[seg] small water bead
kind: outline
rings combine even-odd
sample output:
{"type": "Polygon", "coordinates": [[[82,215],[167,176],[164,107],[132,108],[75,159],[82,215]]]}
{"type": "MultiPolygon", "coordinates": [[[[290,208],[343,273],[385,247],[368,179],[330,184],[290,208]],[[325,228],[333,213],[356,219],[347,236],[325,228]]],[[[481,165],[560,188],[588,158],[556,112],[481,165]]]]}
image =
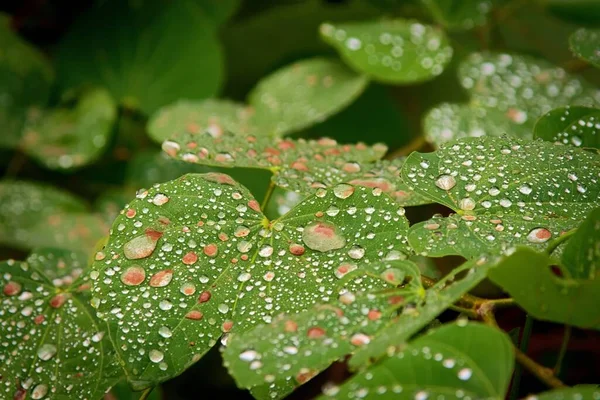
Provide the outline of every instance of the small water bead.
{"type": "Polygon", "coordinates": [[[493,187],[489,189],[488,192],[491,196],[496,196],[501,193],[500,192],[499,188],[495,187],[493,187]]]}
{"type": "Polygon", "coordinates": [[[420,391],[416,393],[415,394],[414,399],[417,400],[427,400],[429,396],[429,394],[425,391],[420,391]]]}
{"type": "Polygon", "coordinates": [[[166,195],[159,193],[160,194],[156,194],[152,200],[152,203],[158,206],[160,206],[166,204],[169,200],[169,199],[166,195]]]}
{"type": "Polygon", "coordinates": [[[458,206],[461,210],[468,211],[470,211],[474,209],[476,205],[476,201],[471,198],[464,198],[459,201],[458,206]]]}
{"type": "Polygon", "coordinates": [[[499,203],[502,207],[507,208],[511,206],[512,204],[512,202],[508,199],[501,199],[499,202],[499,203]]]}
{"type": "Polygon", "coordinates": [[[164,311],[168,311],[172,309],[173,305],[170,301],[166,300],[162,300],[159,304],[159,308],[164,311]]]}
{"type": "Polygon", "coordinates": [[[188,296],[195,294],[196,290],[196,285],[190,282],[185,282],[187,283],[182,284],[180,288],[180,292],[185,295],[188,296]]]}
{"type": "Polygon", "coordinates": [[[531,194],[533,190],[531,186],[527,184],[524,184],[519,187],[519,192],[523,194],[527,195],[531,194]]]}
{"type": "Polygon", "coordinates": [[[240,282],[245,282],[251,279],[251,274],[246,272],[240,274],[237,279],[240,282]]]}
{"type": "Polygon", "coordinates": [[[47,395],[48,391],[48,386],[45,384],[39,384],[34,387],[34,388],[31,395],[31,398],[35,400],[41,399],[43,398],[47,395]]]}
{"type": "Polygon", "coordinates": [[[435,184],[437,187],[443,190],[449,190],[453,188],[456,184],[456,181],[454,177],[450,175],[444,174],[446,175],[441,175],[436,179],[435,184]]]}
{"type": "Polygon", "coordinates": [[[354,246],[348,250],[348,256],[353,259],[358,259],[356,260],[363,258],[365,254],[365,249],[359,246],[354,246]]]}
{"type": "Polygon", "coordinates": [[[152,349],[148,354],[151,361],[155,363],[159,363],[164,359],[164,355],[161,351],[154,349],[152,349]]]}
{"type": "Polygon", "coordinates": [[[226,314],[230,309],[228,305],[221,303],[218,307],[218,311],[223,314],[226,314]]]}
{"type": "Polygon", "coordinates": [[[37,354],[40,359],[44,361],[48,361],[49,360],[56,355],[57,351],[57,347],[53,344],[44,344],[38,349],[37,354]]]}
{"type": "Polygon", "coordinates": [[[456,362],[454,359],[444,359],[442,363],[442,365],[446,368],[452,368],[455,366],[456,362]]]}
{"type": "Polygon", "coordinates": [[[159,335],[165,338],[169,338],[172,336],[172,332],[171,329],[165,326],[161,326],[163,327],[159,328],[159,335]]]}
{"type": "Polygon", "coordinates": [[[270,257],[273,253],[273,247],[268,245],[264,245],[259,251],[259,255],[262,257],[270,257]]]}
{"type": "Polygon", "coordinates": [[[458,378],[461,380],[465,381],[470,379],[472,375],[472,370],[469,368],[464,368],[458,371],[458,378]]]}

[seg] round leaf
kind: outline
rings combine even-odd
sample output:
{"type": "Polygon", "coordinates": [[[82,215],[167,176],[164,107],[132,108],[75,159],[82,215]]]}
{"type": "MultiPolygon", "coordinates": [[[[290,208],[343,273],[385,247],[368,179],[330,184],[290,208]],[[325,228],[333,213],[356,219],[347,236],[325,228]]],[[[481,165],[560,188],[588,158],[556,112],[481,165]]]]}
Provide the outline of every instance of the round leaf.
{"type": "Polygon", "coordinates": [[[417,253],[434,257],[456,254],[469,258],[478,256],[483,253],[503,251],[517,244],[525,244],[540,249],[544,249],[550,240],[575,227],[582,221],[590,210],[600,205],[600,157],[580,149],[541,141],[521,141],[516,139],[483,137],[464,139],[449,143],[434,153],[414,153],[408,157],[402,170],[403,181],[417,194],[448,207],[457,213],[446,218],[438,217],[412,226],[408,240],[417,253]]]}
{"type": "Polygon", "coordinates": [[[320,30],[322,38],[336,49],[344,60],[353,68],[378,81],[395,84],[406,84],[429,80],[442,73],[445,67],[450,61],[453,52],[443,31],[416,21],[415,20],[388,20],[337,24],[327,23],[321,25],[320,30]]]}
{"type": "Polygon", "coordinates": [[[571,35],[569,40],[571,51],[578,57],[590,63],[599,68],[600,68],[600,29],[591,29],[581,28],[571,35]]]}
{"type": "Polygon", "coordinates": [[[577,106],[567,106],[555,109],[543,115],[537,122],[534,129],[534,136],[548,141],[577,147],[592,148],[600,149],[600,109],[577,106]]]}
{"type": "Polygon", "coordinates": [[[65,399],[69,398],[86,399],[97,399],[103,396],[104,392],[120,378],[120,367],[116,362],[105,324],[94,317],[94,313],[89,304],[89,285],[85,276],[86,255],[56,250],[43,250],[32,254],[25,262],[10,260],[0,264],[0,285],[2,289],[0,308],[3,348],[0,358],[0,373],[3,383],[0,387],[0,395],[6,399],[65,399]]]}
{"type": "Polygon", "coordinates": [[[213,173],[201,175],[189,174],[176,180],[154,186],[138,195],[115,221],[108,244],[97,254],[92,277],[95,281],[93,303],[100,317],[108,321],[112,337],[131,384],[136,388],[147,387],[175,376],[202,357],[224,333],[244,331],[262,323],[270,323],[277,314],[302,312],[316,303],[328,302],[339,279],[361,263],[371,263],[385,257],[403,257],[408,250],[404,233],[408,226],[403,210],[388,197],[379,195],[366,188],[344,184],[329,190],[321,190],[299,204],[286,215],[274,221],[267,220],[248,191],[226,175],[213,173]]]}
{"type": "Polygon", "coordinates": [[[249,104],[253,107],[254,111],[251,121],[257,131],[266,134],[278,136],[301,130],[324,120],[329,116],[336,113],[347,106],[359,96],[366,88],[368,81],[365,76],[356,74],[339,61],[322,58],[316,58],[301,61],[285,67],[262,79],[251,92],[248,97],[249,104]]]}
{"type": "Polygon", "coordinates": [[[31,114],[25,126],[21,146],[24,151],[49,168],[54,169],[68,169],[80,167],[96,160],[108,144],[116,117],[116,106],[107,91],[96,89],[82,94],[76,101],[74,107],[63,107],[35,114],[31,114]]]}

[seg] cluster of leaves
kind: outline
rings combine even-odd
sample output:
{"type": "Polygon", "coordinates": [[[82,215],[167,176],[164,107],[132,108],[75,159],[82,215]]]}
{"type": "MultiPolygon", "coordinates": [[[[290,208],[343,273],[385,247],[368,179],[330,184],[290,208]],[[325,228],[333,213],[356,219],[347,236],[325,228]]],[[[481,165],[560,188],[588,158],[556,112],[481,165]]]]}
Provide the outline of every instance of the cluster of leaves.
{"type": "MultiPolygon", "coordinates": [[[[244,103],[216,97],[222,85],[224,60],[219,28],[236,12],[238,1],[103,1],[79,19],[57,48],[55,67],[37,50],[11,31],[8,16],[0,18],[0,39],[8,50],[0,55],[0,87],[9,99],[0,108],[1,146],[20,151],[45,168],[69,173],[99,161],[119,137],[128,112],[147,118],[147,134],[165,153],[140,152],[128,163],[122,188],[104,192],[91,207],[85,200],[57,187],[23,180],[0,180],[0,243],[13,248],[33,251],[25,261],[6,260],[0,267],[0,398],[67,398],[98,399],[113,386],[123,391],[123,377],[134,390],[147,390],[182,373],[220,342],[224,364],[238,385],[259,398],[280,399],[347,355],[352,378],[324,386],[322,398],[406,397],[421,400],[442,396],[457,398],[505,398],[516,362],[511,338],[496,326],[462,318],[439,326],[435,318],[464,299],[482,281],[489,278],[534,318],[590,329],[600,329],[598,264],[600,259],[600,90],[584,79],[542,59],[516,53],[480,51],[462,55],[457,67],[458,81],[468,93],[469,103],[443,103],[429,110],[423,121],[423,136],[436,150],[388,157],[385,143],[342,144],[328,137],[314,138],[302,134],[351,108],[379,85],[407,86],[432,81],[452,66],[458,35],[487,26],[494,5],[488,0],[472,2],[425,0],[406,6],[393,1],[371,0],[386,16],[363,4],[348,6],[346,19],[311,0],[306,8],[317,15],[313,33],[331,50],[325,55],[298,60],[268,74],[253,85],[244,103]],[[262,170],[271,175],[265,199],[259,203],[251,190],[232,177],[239,170],[262,170]],[[464,257],[464,263],[439,279],[421,261],[451,255],[464,257]],[[435,203],[451,211],[411,225],[404,208],[435,203]],[[364,6],[374,17],[355,22],[352,13],[363,14],[364,6]],[[395,17],[396,13],[416,14],[420,19],[395,17]],[[106,30],[107,20],[124,29],[106,30]]],[[[594,68],[600,65],[600,32],[586,25],[570,36],[571,51],[594,68]]],[[[594,385],[541,393],[539,399],[598,398],[600,390],[594,385]]],[[[548,10],[579,21],[590,12],[552,0],[548,10]]],[[[259,26],[267,11],[245,27],[259,26]]],[[[260,59],[248,67],[261,71],[260,59]]]]}

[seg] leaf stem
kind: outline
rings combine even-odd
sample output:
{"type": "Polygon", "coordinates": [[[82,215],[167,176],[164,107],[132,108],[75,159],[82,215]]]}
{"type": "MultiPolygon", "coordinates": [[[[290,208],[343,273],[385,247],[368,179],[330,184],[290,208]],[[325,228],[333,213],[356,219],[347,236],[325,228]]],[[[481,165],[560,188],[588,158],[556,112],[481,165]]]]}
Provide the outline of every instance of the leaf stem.
{"type": "Polygon", "coordinates": [[[155,387],[150,387],[148,388],[147,388],[143,391],[138,400],[147,400],[154,388],[155,387]]]}
{"type": "MultiPolygon", "coordinates": [[[[533,324],[534,319],[528,314],[526,317],[525,324],[521,336],[519,348],[525,355],[529,346],[529,342],[532,330],[533,324]]],[[[509,399],[512,400],[516,400],[519,394],[520,384],[522,376],[522,368],[521,364],[517,364],[514,369],[513,378],[509,399]]]]}
{"type": "Polygon", "coordinates": [[[420,135],[412,140],[411,142],[404,146],[395,150],[385,157],[386,159],[390,160],[404,156],[408,155],[414,151],[421,149],[426,143],[424,136],[420,135]]]}
{"type": "Polygon", "coordinates": [[[546,254],[550,255],[555,251],[558,246],[570,238],[577,230],[578,229],[573,229],[569,231],[568,231],[561,235],[557,238],[550,242],[546,250],[546,254]]]}
{"type": "Polygon", "coordinates": [[[569,342],[571,337],[572,329],[570,325],[565,325],[565,331],[564,329],[563,339],[557,360],[553,371],[555,375],[559,375],[564,357],[567,351],[569,342]]]}
{"type": "Polygon", "coordinates": [[[261,210],[265,213],[266,208],[268,205],[273,193],[275,188],[275,183],[271,180],[270,179],[269,185],[266,192],[262,202],[261,205],[261,210]]]}

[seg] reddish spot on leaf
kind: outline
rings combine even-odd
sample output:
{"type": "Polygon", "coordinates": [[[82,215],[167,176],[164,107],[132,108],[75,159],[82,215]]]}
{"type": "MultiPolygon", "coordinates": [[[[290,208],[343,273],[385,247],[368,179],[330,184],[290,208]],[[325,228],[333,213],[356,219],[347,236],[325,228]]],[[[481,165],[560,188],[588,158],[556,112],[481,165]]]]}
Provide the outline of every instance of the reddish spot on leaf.
{"type": "Polygon", "coordinates": [[[287,332],[292,333],[297,331],[297,323],[291,320],[287,320],[284,324],[284,330],[287,332]]]}
{"type": "Polygon", "coordinates": [[[349,182],[350,184],[364,187],[373,188],[379,188],[384,192],[388,192],[393,190],[394,186],[390,182],[385,179],[381,178],[377,178],[373,179],[355,179],[349,182]]]}
{"type": "Polygon", "coordinates": [[[131,218],[135,217],[136,213],[136,210],[130,208],[130,209],[127,210],[125,214],[127,218],[131,218]]]}
{"type": "Polygon", "coordinates": [[[34,323],[37,325],[41,324],[45,320],[45,316],[40,314],[41,315],[37,315],[34,319],[34,323]]]}
{"type": "Polygon", "coordinates": [[[300,161],[295,161],[289,166],[293,169],[300,171],[309,171],[309,169],[305,163],[300,161]]]}
{"type": "Polygon", "coordinates": [[[121,281],[126,285],[132,286],[136,286],[140,284],[144,281],[145,277],[145,271],[142,267],[138,266],[131,266],[125,270],[121,276],[121,281]]]}
{"type": "Polygon", "coordinates": [[[298,256],[303,255],[305,252],[305,247],[301,245],[297,244],[294,244],[290,245],[289,249],[292,254],[298,256]]]}
{"type": "Polygon", "coordinates": [[[8,296],[12,296],[16,295],[20,293],[22,288],[20,284],[16,282],[12,281],[9,281],[4,287],[3,291],[4,295],[8,296]]]}
{"type": "Polygon", "coordinates": [[[167,269],[158,272],[151,277],[149,284],[152,287],[162,287],[166,286],[171,282],[173,275],[173,270],[169,269],[167,269]]]}
{"type": "Polygon", "coordinates": [[[381,315],[381,311],[377,310],[374,309],[369,311],[367,316],[369,320],[374,321],[380,319],[381,315]]]}
{"type": "Polygon", "coordinates": [[[397,296],[392,296],[388,299],[388,303],[392,305],[395,305],[400,304],[404,301],[404,297],[403,296],[395,295],[397,296]]]}
{"type": "Polygon", "coordinates": [[[154,241],[157,241],[162,237],[163,233],[164,232],[157,231],[153,229],[149,228],[147,229],[146,229],[145,233],[147,237],[154,241]]]}
{"type": "Polygon", "coordinates": [[[215,244],[209,244],[205,246],[204,245],[203,251],[206,256],[211,257],[215,257],[218,253],[218,246],[215,244]]]}
{"type": "Polygon", "coordinates": [[[184,255],[182,260],[184,264],[189,265],[191,265],[197,262],[198,258],[198,257],[195,252],[191,251],[184,255]]]}
{"type": "Polygon", "coordinates": [[[318,373],[314,370],[310,370],[306,368],[302,368],[296,376],[296,379],[298,383],[303,384],[310,380],[313,377],[318,373]]]}
{"type": "Polygon", "coordinates": [[[206,173],[208,174],[204,174],[204,179],[210,181],[222,184],[225,184],[233,186],[236,185],[236,181],[228,175],[220,173],[206,173]]]}
{"type": "Polygon", "coordinates": [[[49,302],[50,306],[53,308],[57,309],[61,307],[66,301],[67,299],[67,295],[63,293],[64,294],[58,294],[53,297],[52,298],[49,302]]]}
{"type": "Polygon", "coordinates": [[[204,303],[207,302],[211,299],[211,295],[210,291],[205,291],[201,293],[198,299],[199,304],[200,303],[204,303]]]}
{"type": "Polygon", "coordinates": [[[308,329],[307,333],[307,337],[313,339],[319,338],[323,337],[326,333],[326,332],[323,328],[319,327],[312,327],[308,329]]]}
{"type": "Polygon", "coordinates": [[[201,320],[203,317],[203,313],[197,310],[192,310],[185,315],[185,318],[192,320],[201,320]]]}
{"type": "Polygon", "coordinates": [[[260,204],[255,200],[252,200],[248,202],[248,206],[252,209],[257,212],[261,212],[260,208],[260,204]]]}
{"type": "Polygon", "coordinates": [[[232,328],[235,322],[227,320],[229,321],[225,321],[222,325],[222,331],[225,332],[229,332],[232,328]]]}

